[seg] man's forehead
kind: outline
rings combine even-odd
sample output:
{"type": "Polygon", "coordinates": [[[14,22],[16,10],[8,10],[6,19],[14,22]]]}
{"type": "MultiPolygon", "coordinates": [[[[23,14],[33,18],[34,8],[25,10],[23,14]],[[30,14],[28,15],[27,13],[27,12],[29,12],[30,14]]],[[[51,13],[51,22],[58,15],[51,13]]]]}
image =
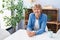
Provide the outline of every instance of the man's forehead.
{"type": "Polygon", "coordinates": [[[31,8],[41,8],[41,5],[40,4],[36,4],[31,8]]]}

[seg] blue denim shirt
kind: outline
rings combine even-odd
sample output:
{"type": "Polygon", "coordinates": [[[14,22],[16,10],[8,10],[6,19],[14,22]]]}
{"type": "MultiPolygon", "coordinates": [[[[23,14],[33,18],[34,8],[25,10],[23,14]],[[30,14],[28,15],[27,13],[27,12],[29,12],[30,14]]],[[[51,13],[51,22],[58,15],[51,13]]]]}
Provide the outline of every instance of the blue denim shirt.
{"type": "MultiPolygon", "coordinates": [[[[38,20],[39,22],[39,31],[38,29],[35,33],[36,35],[44,33],[45,31],[47,20],[47,15],[43,13],[40,14],[42,15],[40,15],[38,20]]],[[[30,13],[28,22],[27,26],[27,30],[33,31],[34,29],[35,20],[36,18],[34,13],[30,13]]]]}

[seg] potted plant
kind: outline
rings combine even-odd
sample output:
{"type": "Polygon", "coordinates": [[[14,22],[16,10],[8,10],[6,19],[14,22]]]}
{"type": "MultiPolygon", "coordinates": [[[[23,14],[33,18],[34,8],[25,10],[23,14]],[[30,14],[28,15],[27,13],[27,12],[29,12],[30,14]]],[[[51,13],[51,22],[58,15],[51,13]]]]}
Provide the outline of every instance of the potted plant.
{"type": "MultiPolygon", "coordinates": [[[[6,8],[11,10],[11,16],[9,17],[5,16],[4,19],[6,22],[6,26],[12,26],[16,32],[16,25],[18,25],[20,21],[20,20],[24,19],[23,14],[23,1],[22,0],[18,0],[17,4],[12,3],[16,0],[11,0],[10,3],[11,1],[11,6],[6,8]]],[[[8,0],[7,3],[8,5],[8,0]]]]}

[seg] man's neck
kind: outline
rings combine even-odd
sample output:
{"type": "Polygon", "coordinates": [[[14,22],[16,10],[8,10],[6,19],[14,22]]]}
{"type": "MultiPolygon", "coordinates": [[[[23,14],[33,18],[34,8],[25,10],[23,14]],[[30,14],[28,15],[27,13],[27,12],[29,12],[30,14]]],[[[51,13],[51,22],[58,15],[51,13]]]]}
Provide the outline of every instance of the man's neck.
{"type": "Polygon", "coordinates": [[[39,20],[39,16],[41,15],[35,15],[37,20],[38,18],[39,20]]]}

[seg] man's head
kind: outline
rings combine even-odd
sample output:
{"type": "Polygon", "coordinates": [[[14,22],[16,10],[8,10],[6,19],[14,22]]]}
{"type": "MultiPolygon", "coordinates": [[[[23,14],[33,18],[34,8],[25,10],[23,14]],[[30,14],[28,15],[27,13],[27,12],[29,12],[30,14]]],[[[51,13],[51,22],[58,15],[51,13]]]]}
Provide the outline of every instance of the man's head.
{"type": "Polygon", "coordinates": [[[42,10],[42,8],[40,4],[35,4],[32,8],[33,11],[36,16],[39,16],[41,14],[42,10]]]}

